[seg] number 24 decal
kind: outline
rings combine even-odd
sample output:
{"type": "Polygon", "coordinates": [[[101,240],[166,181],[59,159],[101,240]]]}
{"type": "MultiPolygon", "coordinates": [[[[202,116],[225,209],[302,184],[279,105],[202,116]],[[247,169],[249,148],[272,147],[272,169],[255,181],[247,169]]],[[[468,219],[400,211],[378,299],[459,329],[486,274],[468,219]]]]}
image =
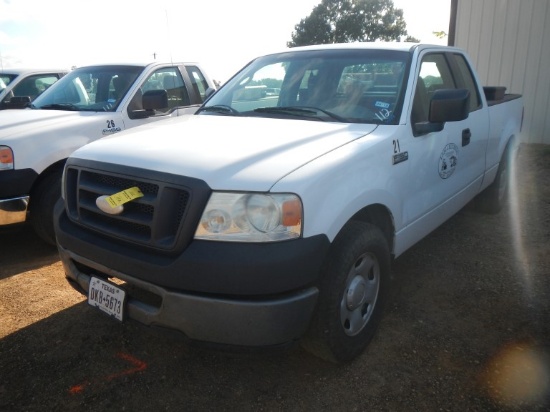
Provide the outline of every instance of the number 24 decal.
{"type": "Polygon", "coordinates": [[[107,120],[107,128],[113,128],[115,127],[115,123],[114,120],[107,120]]]}
{"type": "Polygon", "coordinates": [[[398,140],[393,140],[393,145],[394,153],[400,153],[401,149],[400,151],[400,145],[398,140]]]}

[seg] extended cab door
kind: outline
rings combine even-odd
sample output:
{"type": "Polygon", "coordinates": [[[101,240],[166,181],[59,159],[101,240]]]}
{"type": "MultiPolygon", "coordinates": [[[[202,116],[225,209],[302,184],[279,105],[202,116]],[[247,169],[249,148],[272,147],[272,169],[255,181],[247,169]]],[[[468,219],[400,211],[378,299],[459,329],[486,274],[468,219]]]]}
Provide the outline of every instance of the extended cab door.
{"type": "Polygon", "coordinates": [[[406,192],[403,198],[403,223],[409,232],[409,236],[421,237],[428,233],[461,208],[477,193],[484,171],[488,124],[487,112],[482,107],[479,91],[468,64],[463,55],[444,52],[425,52],[420,55],[414,81],[414,93],[408,119],[407,135],[402,142],[396,141],[400,150],[405,146],[408,154],[407,185],[402,188],[406,192]],[[423,132],[414,125],[428,122],[430,101],[435,91],[440,89],[467,89],[470,93],[468,118],[460,121],[445,122],[441,131],[423,132]]]}

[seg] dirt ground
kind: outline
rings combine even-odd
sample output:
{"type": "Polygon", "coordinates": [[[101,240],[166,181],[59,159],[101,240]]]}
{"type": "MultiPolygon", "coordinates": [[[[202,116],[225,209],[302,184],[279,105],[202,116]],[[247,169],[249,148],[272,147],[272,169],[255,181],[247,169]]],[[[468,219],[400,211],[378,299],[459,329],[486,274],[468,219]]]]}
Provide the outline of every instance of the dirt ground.
{"type": "Polygon", "coordinates": [[[84,298],[67,284],[55,249],[40,242],[27,226],[0,230],[0,411],[96,411],[111,410],[134,411],[374,411],[550,411],[550,146],[524,145],[521,149],[511,205],[498,215],[483,215],[467,207],[394,262],[392,269],[394,280],[391,300],[377,335],[365,353],[349,365],[331,365],[308,354],[298,346],[276,351],[223,351],[198,347],[175,337],[130,322],[118,323],[87,305],[84,298]]]}

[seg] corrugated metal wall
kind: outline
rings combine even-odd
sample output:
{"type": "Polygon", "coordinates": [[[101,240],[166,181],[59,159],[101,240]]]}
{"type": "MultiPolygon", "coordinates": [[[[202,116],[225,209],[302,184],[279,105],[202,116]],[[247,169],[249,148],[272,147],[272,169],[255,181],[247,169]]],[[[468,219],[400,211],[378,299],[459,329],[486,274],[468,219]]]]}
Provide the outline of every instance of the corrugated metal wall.
{"type": "Polygon", "coordinates": [[[474,62],[484,86],[506,86],[509,93],[519,93],[524,96],[525,112],[522,140],[527,143],[543,143],[550,144],[550,0],[457,0],[455,45],[466,50],[474,62]]]}

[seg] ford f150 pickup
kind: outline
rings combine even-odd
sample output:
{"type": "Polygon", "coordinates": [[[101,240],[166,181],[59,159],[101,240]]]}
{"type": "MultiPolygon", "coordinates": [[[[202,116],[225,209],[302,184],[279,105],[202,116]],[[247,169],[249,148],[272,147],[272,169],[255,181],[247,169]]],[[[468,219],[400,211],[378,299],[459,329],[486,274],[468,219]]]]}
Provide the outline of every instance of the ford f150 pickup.
{"type": "Polygon", "coordinates": [[[511,159],[516,152],[523,114],[522,96],[505,94],[503,87],[482,88],[466,53],[457,48],[406,43],[367,43],[317,46],[290,49],[254,59],[215,93],[194,115],[149,126],[98,141],[77,150],[69,157],[64,170],[63,199],[56,205],[55,220],[58,248],[68,280],[88,296],[87,302],[119,320],[130,319],[183,332],[189,339],[217,344],[266,347],[299,342],[312,353],[335,362],[350,361],[363,352],[378,326],[390,285],[390,263],[471,201],[487,212],[496,213],[506,200],[511,159]],[[274,88],[277,93],[256,92],[274,88]]]}
{"type": "Polygon", "coordinates": [[[7,109],[20,109],[24,108],[37,97],[67,73],[67,70],[59,69],[17,69],[5,69],[0,71],[0,110],[7,109]]]}
{"type": "Polygon", "coordinates": [[[23,222],[29,219],[38,235],[55,246],[55,238],[53,226],[53,206],[60,196],[60,185],[63,165],[67,157],[76,149],[96,139],[144,124],[195,112],[215,85],[196,63],[164,63],[157,62],[148,64],[114,65],[96,65],[75,69],[34,100],[30,109],[0,111],[0,226],[23,222]]]}

